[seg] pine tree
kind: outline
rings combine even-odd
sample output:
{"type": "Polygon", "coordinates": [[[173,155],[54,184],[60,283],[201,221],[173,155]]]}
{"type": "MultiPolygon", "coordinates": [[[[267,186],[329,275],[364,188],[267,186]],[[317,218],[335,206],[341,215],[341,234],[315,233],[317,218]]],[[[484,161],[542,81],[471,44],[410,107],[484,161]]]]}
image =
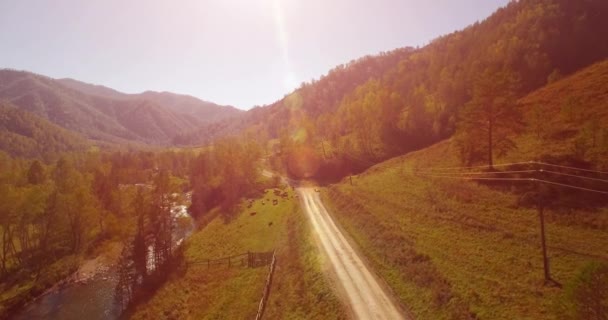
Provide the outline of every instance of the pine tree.
{"type": "Polygon", "coordinates": [[[477,80],[474,87],[473,99],[464,109],[461,115],[458,137],[465,162],[470,163],[481,155],[481,151],[485,150],[487,163],[492,170],[494,156],[505,152],[514,147],[514,144],[509,137],[521,124],[520,114],[516,107],[516,99],[515,94],[519,85],[519,80],[513,73],[506,70],[497,71],[487,68],[477,80]]]}

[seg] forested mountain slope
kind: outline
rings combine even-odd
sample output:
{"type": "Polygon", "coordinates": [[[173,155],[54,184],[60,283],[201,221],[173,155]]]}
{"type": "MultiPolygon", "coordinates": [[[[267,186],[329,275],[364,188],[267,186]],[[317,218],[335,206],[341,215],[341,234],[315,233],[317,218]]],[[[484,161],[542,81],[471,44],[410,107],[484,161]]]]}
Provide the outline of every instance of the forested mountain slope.
{"type": "Polygon", "coordinates": [[[166,96],[175,97],[172,102],[147,94],[138,95],[131,97],[108,88],[96,87],[97,90],[90,90],[93,86],[73,81],[61,81],[23,71],[0,70],[0,98],[10,102],[22,110],[35,114],[69,130],[79,133],[92,140],[115,143],[138,142],[153,144],[167,144],[179,133],[196,128],[202,123],[218,118],[225,110],[228,115],[237,112],[232,108],[226,108],[200,102],[200,109],[195,98],[166,94],[166,96]]]}
{"type": "Polygon", "coordinates": [[[234,117],[242,113],[242,111],[231,106],[222,106],[187,95],[178,94],[167,92],[146,91],[138,94],[126,94],[104,86],[90,84],[72,79],[66,78],[57,80],[66,86],[87,94],[114,99],[143,100],[148,100],[164,107],[178,114],[190,116],[187,119],[196,125],[202,125],[220,120],[234,117]]]}
{"type": "Polygon", "coordinates": [[[56,159],[61,152],[80,151],[86,150],[90,144],[87,140],[76,134],[51,123],[46,120],[28,112],[21,110],[10,104],[5,102],[0,102],[0,150],[16,157],[37,158],[48,160],[56,159]]]}
{"type": "MultiPolygon", "coordinates": [[[[608,123],[608,60],[604,60],[533,92],[518,100],[514,108],[520,115],[520,123],[509,137],[514,146],[495,155],[495,172],[483,166],[485,158],[470,168],[463,167],[462,145],[457,136],[417,151],[378,164],[360,174],[324,189],[322,193],[343,227],[348,231],[373,265],[417,318],[434,319],[589,319],[606,307],[605,300],[590,300],[590,296],[601,297],[593,288],[606,288],[607,282],[597,267],[608,260],[608,202],[605,194],[596,192],[608,192],[607,175],[596,171],[608,172],[608,128],[603,124],[608,123]],[[550,277],[564,288],[544,281],[539,218],[536,204],[543,203],[550,277]],[[537,161],[567,167],[539,166],[528,161],[537,161]],[[527,178],[538,178],[558,184],[539,184],[527,178]],[[542,194],[541,202],[536,198],[539,190],[542,194]]],[[[478,137],[478,143],[483,145],[485,137],[478,137]]]]}
{"type": "Polygon", "coordinates": [[[206,125],[196,130],[181,135],[176,139],[176,143],[191,144],[207,143],[219,138],[240,133],[248,129],[259,134],[264,138],[271,137],[278,137],[282,131],[292,119],[299,120],[303,117],[318,116],[335,111],[339,103],[345,95],[372,78],[379,78],[390,69],[395,68],[400,61],[416,50],[410,46],[373,56],[366,56],[336,67],[320,78],[309,83],[303,83],[301,87],[273,104],[266,106],[257,106],[237,118],[206,125]]]}
{"type": "Polygon", "coordinates": [[[202,141],[201,137],[217,137],[249,129],[261,137],[284,138],[282,147],[283,155],[289,154],[289,149],[304,145],[313,149],[322,158],[322,143],[344,163],[357,166],[350,158],[356,157],[373,163],[391,156],[422,148],[453,135],[460,126],[465,107],[478,104],[482,99],[503,100],[503,105],[514,107],[516,100],[554,80],[608,57],[608,19],[608,2],[601,0],[572,1],[568,0],[522,0],[511,2],[485,20],[453,33],[439,38],[423,48],[398,51],[375,57],[370,57],[333,71],[320,81],[307,84],[273,105],[251,110],[239,121],[215,124],[202,129],[199,135],[181,136],[182,140],[192,142],[202,141]],[[482,88],[487,83],[494,83],[502,89],[493,97],[481,97],[489,88],[482,88]],[[366,74],[367,66],[377,65],[379,61],[387,62],[374,72],[366,74]]]}

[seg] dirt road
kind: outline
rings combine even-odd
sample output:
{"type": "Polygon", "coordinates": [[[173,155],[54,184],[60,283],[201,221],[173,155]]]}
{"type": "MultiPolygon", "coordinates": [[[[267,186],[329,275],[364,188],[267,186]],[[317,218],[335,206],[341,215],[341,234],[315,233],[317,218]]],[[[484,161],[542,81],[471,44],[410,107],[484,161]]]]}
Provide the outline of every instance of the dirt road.
{"type": "Polygon", "coordinates": [[[327,255],[338,280],[347,298],[354,315],[358,319],[407,319],[389,297],[390,295],[384,290],[340,231],[323,205],[318,193],[313,188],[298,188],[304,209],[311,222],[314,229],[319,238],[320,245],[327,255]]]}

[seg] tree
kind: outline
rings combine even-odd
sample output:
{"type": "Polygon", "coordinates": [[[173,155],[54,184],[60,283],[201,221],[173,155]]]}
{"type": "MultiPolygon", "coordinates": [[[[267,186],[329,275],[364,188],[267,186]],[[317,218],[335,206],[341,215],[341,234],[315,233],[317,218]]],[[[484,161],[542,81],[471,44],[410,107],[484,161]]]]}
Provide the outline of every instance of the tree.
{"type": "Polygon", "coordinates": [[[43,183],[46,179],[44,167],[42,165],[39,160],[35,160],[31,165],[29,169],[27,174],[28,178],[28,183],[35,185],[43,183]]]}
{"type": "Polygon", "coordinates": [[[20,255],[26,260],[30,260],[39,254],[40,239],[42,227],[41,224],[48,200],[49,192],[49,186],[45,184],[43,185],[37,185],[23,188],[23,200],[18,208],[20,216],[17,222],[17,232],[21,251],[20,255]],[[37,232],[32,232],[33,229],[37,232]]]}
{"type": "Polygon", "coordinates": [[[465,162],[471,163],[479,152],[479,148],[483,148],[487,154],[487,160],[489,167],[493,170],[493,161],[495,154],[502,154],[515,146],[509,136],[521,125],[521,116],[516,107],[516,98],[515,94],[519,85],[519,80],[513,73],[507,70],[494,70],[488,67],[477,80],[474,86],[473,98],[462,111],[458,135],[465,162]],[[485,136],[485,143],[478,143],[478,139],[485,136]]]}
{"type": "Polygon", "coordinates": [[[64,234],[68,234],[68,241],[71,252],[78,252],[86,241],[87,233],[91,233],[92,226],[94,222],[98,221],[98,211],[99,205],[90,188],[91,183],[84,175],[76,170],[68,161],[60,160],[57,165],[55,172],[55,180],[57,187],[53,209],[56,217],[60,219],[60,229],[64,234]]]}
{"type": "Polygon", "coordinates": [[[171,204],[172,206],[171,196],[174,191],[171,184],[169,171],[162,170],[156,174],[154,182],[154,187],[152,203],[152,207],[149,211],[149,218],[151,226],[151,230],[153,249],[155,270],[157,270],[169,261],[172,251],[172,235],[173,227],[171,211],[171,204]]]}
{"type": "Polygon", "coordinates": [[[146,228],[148,227],[145,222],[146,213],[147,209],[145,203],[144,196],[140,188],[138,192],[135,205],[137,209],[137,227],[135,236],[133,242],[133,251],[132,258],[137,277],[143,280],[147,275],[148,244],[146,228]]]}
{"type": "Polygon", "coordinates": [[[0,231],[2,235],[0,242],[2,247],[0,251],[0,276],[8,272],[9,262],[13,259],[17,259],[14,241],[14,233],[17,217],[17,207],[20,200],[20,194],[12,185],[0,185],[0,231]]]}

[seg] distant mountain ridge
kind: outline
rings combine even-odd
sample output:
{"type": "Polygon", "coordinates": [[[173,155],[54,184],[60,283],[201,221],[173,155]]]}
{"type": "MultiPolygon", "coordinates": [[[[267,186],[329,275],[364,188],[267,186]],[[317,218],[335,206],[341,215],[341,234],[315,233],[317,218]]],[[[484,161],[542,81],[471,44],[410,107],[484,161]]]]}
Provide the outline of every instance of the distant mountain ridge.
{"type": "Polygon", "coordinates": [[[241,112],[233,107],[226,107],[203,101],[193,97],[165,92],[161,93],[147,92],[140,94],[126,94],[103,86],[93,85],[71,79],[62,79],[58,80],[24,71],[5,69],[0,71],[0,100],[5,100],[21,110],[29,112],[94,141],[117,143],[135,142],[156,145],[168,145],[176,135],[196,128],[204,124],[236,116],[241,112]]]}
{"type": "Polygon", "coordinates": [[[193,116],[203,124],[217,121],[229,118],[241,112],[242,111],[230,105],[220,105],[199,99],[190,95],[180,94],[164,91],[160,92],[154,91],[147,91],[136,94],[128,94],[100,85],[91,84],[69,78],[57,79],[63,85],[87,94],[114,99],[147,100],[169,108],[178,113],[193,116]]]}

